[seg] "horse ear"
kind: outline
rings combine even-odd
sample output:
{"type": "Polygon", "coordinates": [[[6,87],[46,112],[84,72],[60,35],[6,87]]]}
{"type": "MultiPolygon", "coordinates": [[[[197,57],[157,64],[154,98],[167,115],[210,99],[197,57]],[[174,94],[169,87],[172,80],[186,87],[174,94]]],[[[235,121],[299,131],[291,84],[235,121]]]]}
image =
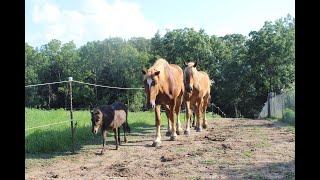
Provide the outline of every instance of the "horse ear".
{"type": "Polygon", "coordinates": [[[141,72],[145,75],[146,74],[146,70],[144,69],[143,68],[141,72]]]}
{"type": "Polygon", "coordinates": [[[188,65],[188,63],[184,62],[185,67],[189,66],[188,65]]]}
{"type": "Polygon", "coordinates": [[[156,72],[155,73],[156,76],[160,74],[160,71],[158,71],[156,72]]]}
{"type": "Polygon", "coordinates": [[[197,61],[196,61],[193,66],[194,67],[198,66],[197,65],[197,61]]]}

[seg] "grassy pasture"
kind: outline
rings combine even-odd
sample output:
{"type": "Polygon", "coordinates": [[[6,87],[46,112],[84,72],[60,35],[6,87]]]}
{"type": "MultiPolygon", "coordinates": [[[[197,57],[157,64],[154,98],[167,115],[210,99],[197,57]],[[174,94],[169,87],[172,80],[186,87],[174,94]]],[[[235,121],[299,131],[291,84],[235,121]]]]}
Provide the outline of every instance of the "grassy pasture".
{"type": "MultiPolygon", "coordinates": [[[[27,130],[25,132],[25,147],[26,153],[40,153],[57,152],[70,151],[72,147],[71,134],[70,122],[68,122],[47,126],[46,125],[70,120],[70,112],[63,109],[53,110],[42,110],[25,108],[25,125],[27,130]],[[40,128],[28,129],[29,128],[38,127],[38,126],[46,126],[40,128]]],[[[73,116],[77,123],[76,133],[75,134],[76,150],[80,149],[83,144],[100,144],[102,143],[100,131],[97,136],[91,133],[91,124],[89,111],[74,111],[73,116]]],[[[151,131],[155,131],[154,111],[147,111],[145,112],[129,112],[128,119],[132,134],[137,133],[143,133],[144,130],[148,129],[151,131]]],[[[163,128],[167,128],[167,119],[164,112],[160,114],[162,120],[161,124],[163,128]]],[[[180,113],[180,119],[182,123],[184,123],[185,113],[180,113]]],[[[212,118],[211,113],[207,113],[208,120],[212,118]]],[[[114,135],[110,133],[107,135],[111,136],[114,135]]]]}

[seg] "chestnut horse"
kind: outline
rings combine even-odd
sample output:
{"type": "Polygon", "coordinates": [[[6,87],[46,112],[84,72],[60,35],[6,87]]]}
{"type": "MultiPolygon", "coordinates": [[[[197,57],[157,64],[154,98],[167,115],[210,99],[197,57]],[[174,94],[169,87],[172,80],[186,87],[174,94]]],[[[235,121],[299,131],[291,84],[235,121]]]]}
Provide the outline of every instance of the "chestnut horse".
{"type": "Polygon", "coordinates": [[[190,128],[191,108],[193,108],[196,115],[196,127],[197,133],[201,131],[203,126],[204,129],[207,128],[206,115],[206,110],[211,98],[210,92],[211,82],[209,77],[208,74],[202,71],[198,71],[196,68],[197,64],[197,62],[188,62],[190,63],[185,63],[184,78],[185,91],[184,96],[184,100],[186,104],[186,116],[187,120],[185,134],[188,135],[190,134],[190,128]],[[203,122],[201,126],[201,123],[201,119],[203,119],[203,122]]]}
{"type": "Polygon", "coordinates": [[[166,107],[169,107],[169,119],[170,121],[168,125],[169,126],[171,135],[170,140],[176,140],[177,134],[181,134],[183,130],[182,130],[179,119],[179,114],[184,92],[183,75],[183,70],[179,66],[174,64],[170,64],[165,60],[161,58],[156,61],[148,70],[141,70],[144,75],[144,82],[145,92],[147,95],[147,101],[155,111],[156,137],[156,138],[153,142],[152,146],[159,146],[161,143],[161,138],[160,129],[161,125],[160,112],[161,105],[167,109],[166,107]]]}

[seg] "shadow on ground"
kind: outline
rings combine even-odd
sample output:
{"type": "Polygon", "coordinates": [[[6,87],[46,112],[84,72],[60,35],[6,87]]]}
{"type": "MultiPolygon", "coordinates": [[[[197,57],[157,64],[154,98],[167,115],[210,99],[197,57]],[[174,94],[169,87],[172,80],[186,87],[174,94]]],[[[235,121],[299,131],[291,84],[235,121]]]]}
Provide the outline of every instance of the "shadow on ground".
{"type": "Polygon", "coordinates": [[[231,169],[225,166],[221,166],[220,169],[221,169],[221,173],[228,177],[232,179],[295,179],[295,162],[293,159],[292,161],[286,162],[271,163],[267,163],[261,166],[251,166],[247,168],[231,169]]]}

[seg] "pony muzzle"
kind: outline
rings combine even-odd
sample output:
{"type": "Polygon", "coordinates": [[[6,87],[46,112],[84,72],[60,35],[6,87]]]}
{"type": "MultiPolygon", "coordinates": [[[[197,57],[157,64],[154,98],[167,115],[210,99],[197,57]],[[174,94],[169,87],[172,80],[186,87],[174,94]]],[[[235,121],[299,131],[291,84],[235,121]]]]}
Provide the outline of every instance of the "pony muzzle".
{"type": "Polygon", "coordinates": [[[98,127],[94,127],[92,130],[93,135],[94,134],[97,134],[98,132],[99,127],[98,129],[98,127]]]}
{"type": "Polygon", "coordinates": [[[151,108],[154,109],[155,107],[155,101],[153,100],[154,101],[150,101],[151,108]]]}

